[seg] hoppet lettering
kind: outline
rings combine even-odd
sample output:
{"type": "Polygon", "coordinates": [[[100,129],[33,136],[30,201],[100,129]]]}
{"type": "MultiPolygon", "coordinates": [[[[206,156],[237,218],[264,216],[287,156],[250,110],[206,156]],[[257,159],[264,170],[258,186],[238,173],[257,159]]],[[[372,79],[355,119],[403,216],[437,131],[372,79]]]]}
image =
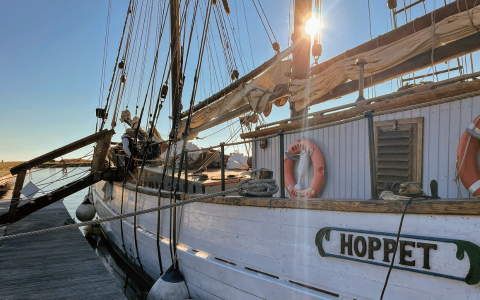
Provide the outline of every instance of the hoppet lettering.
{"type": "MultiPolygon", "coordinates": [[[[355,256],[359,258],[375,259],[375,254],[383,255],[383,261],[389,263],[390,263],[393,255],[396,243],[395,239],[349,234],[341,233],[340,238],[339,253],[343,255],[355,256]]],[[[432,250],[437,250],[438,244],[419,242],[409,241],[400,239],[397,252],[399,253],[399,264],[407,266],[416,266],[416,260],[409,260],[412,256],[412,252],[418,249],[423,252],[423,269],[431,269],[430,264],[430,255],[432,250]]]]}
{"type": "Polygon", "coordinates": [[[372,231],[349,228],[325,227],[319,229],[315,237],[315,244],[321,257],[325,258],[329,257],[348,260],[354,263],[364,263],[387,268],[393,263],[393,268],[395,269],[463,281],[470,285],[480,283],[480,247],[474,243],[467,241],[453,238],[424,236],[407,234],[400,235],[396,254],[394,259],[393,256],[396,245],[396,233],[372,231]]]}

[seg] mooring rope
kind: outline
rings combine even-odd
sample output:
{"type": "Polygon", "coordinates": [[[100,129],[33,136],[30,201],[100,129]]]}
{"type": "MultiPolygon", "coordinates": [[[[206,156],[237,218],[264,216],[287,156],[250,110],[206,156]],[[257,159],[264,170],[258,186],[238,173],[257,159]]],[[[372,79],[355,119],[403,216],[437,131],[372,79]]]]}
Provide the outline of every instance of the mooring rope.
{"type": "Polygon", "coordinates": [[[12,235],[0,237],[0,241],[8,240],[35,235],[40,234],[61,231],[85,226],[94,225],[106,222],[122,219],[139,215],[167,209],[192,203],[202,201],[216,197],[238,192],[240,194],[246,196],[270,196],[278,192],[279,188],[274,179],[247,179],[240,182],[236,188],[231,189],[224,191],[200,196],[195,198],[148,209],[135,212],[84,222],[63,226],[56,227],[34,231],[12,235]]]}

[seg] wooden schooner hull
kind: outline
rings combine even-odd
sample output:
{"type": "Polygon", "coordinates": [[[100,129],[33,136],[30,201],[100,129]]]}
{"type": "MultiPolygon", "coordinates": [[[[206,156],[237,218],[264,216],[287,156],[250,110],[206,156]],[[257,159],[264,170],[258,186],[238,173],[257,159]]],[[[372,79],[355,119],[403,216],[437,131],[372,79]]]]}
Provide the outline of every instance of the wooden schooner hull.
{"type": "MultiPolygon", "coordinates": [[[[319,199],[286,198],[252,198],[235,196],[219,197],[177,208],[178,260],[192,299],[330,299],[341,297],[348,299],[379,299],[390,264],[405,200],[368,200],[371,191],[367,119],[356,120],[284,136],[284,150],[297,139],[306,138],[317,144],[324,155],[326,182],[319,199]]],[[[480,96],[459,96],[431,101],[418,108],[404,107],[395,112],[374,117],[376,145],[378,193],[383,190],[383,182],[395,180],[423,182],[425,194],[431,193],[428,183],[434,178],[439,184],[438,192],[441,199],[414,201],[407,210],[392,271],[384,299],[479,299],[480,263],[480,200],[458,198],[469,194],[463,186],[459,187],[452,180],[457,162],[457,147],[462,133],[480,113],[480,96]]],[[[134,219],[102,223],[103,232],[120,253],[153,283],[160,275],[157,251],[157,212],[136,217],[137,231],[134,235],[134,219]]],[[[157,190],[152,182],[144,181],[144,186],[139,188],[135,210],[135,185],[127,183],[123,189],[122,183],[101,181],[95,185],[94,199],[98,215],[102,218],[158,206],[157,190]]],[[[267,168],[273,170],[275,179],[280,182],[280,162],[284,160],[279,151],[279,137],[271,137],[264,143],[256,142],[253,155],[253,168],[267,168]]],[[[170,212],[164,209],[160,216],[160,250],[164,272],[171,264],[170,248],[170,212]]],[[[170,203],[169,193],[162,192],[160,206],[170,203]]],[[[180,193],[178,201],[190,199],[196,195],[180,193]]],[[[147,167],[145,178],[157,176],[147,167]]]]}
{"type": "MultiPolygon", "coordinates": [[[[170,136],[169,149],[174,137],[193,135],[251,111],[268,116],[273,102],[288,94],[292,118],[258,126],[255,131],[244,132],[239,136],[252,144],[252,169],[264,168],[272,171],[280,190],[270,198],[230,196],[212,198],[176,208],[101,224],[106,237],[136,270],[152,284],[177,260],[192,299],[480,299],[480,200],[471,199],[471,194],[480,193],[480,173],[477,168],[478,141],[480,128],[471,122],[480,115],[480,82],[476,73],[432,83],[423,80],[436,73],[424,75],[418,83],[404,86],[395,93],[365,100],[362,89],[456,58],[460,71],[460,56],[479,50],[477,25],[480,17],[473,1],[451,3],[404,25],[386,34],[310,68],[310,36],[301,33],[305,16],[311,13],[312,1],[296,1],[292,39],[295,43],[265,64],[195,106],[193,97],[188,111],[180,112],[180,52],[171,50],[172,72],[172,132],[170,136]],[[359,90],[358,101],[334,108],[308,114],[309,107],[359,90]],[[459,151],[459,143],[469,145],[475,149],[459,151]],[[411,192],[400,196],[397,187],[406,188],[411,192]],[[474,130],[478,136],[463,134],[466,128],[474,130]],[[472,174],[461,173],[465,161],[472,174]],[[417,192],[423,199],[409,198],[417,192]],[[281,60],[292,52],[292,60],[281,60]],[[278,86],[286,90],[277,96],[278,86]],[[461,185],[469,175],[467,188],[461,185]]],[[[167,190],[172,186],[171,177],[161,179],[161,170],[146,165],[144,156],[138,186],[105,181],[96,183],[93,194],[97,213],[103,218],[170,204],[174,195],[158,189],[162,183],[167,190]]],[[[176,202],[225,189],[226,180],[222,163],[221,178],[209,178],[215,183],[198,180],[180,183],[176,202]]],[[[171,1],[171,46],[180,48],[179,1],[171,1]]],[[[179,163],[179,180],[189,181],[187,158],[183,164],[184,148],[179,163]]],[[[231,176],[229,189],[241,179],[231,176]]]]}
{"type": "MultiPolygon", "coordinates": [[[[285,134],[284,149],[299,138],[306,138],[318,145],[324,156],[326,181],[320,198],[310,199],[274,197],[270,198],[252,198],[235,196],[219,197],[177,208],[178,261],[193,299],[330,299],[341,297],[348,299],[379,299],[391,261],[401,216],[407,200],[369,200],[371,191],[367,119],[357,119],[299,133],[285,134]]],[[[374,116],[378,193],[383,190],[383,183],[395,180],[423,182],[425,194],[432,193],[428,184],[434,178],[439,184],[438,192],[441,199],[414,201],[407,209],[391,274],[384,299],[479,299],[480,263],[480,200],[458,198],[469,195],[462,185],[459,192],[453,179],[457,162],[457,147],[462,133],[480,113],[480,96],[458,96],[431,101],[420,107],[404,107],[395,112],[374,116]]],[[[136,243],[132,219],[102,223],[102,228],[110,241],[141,272],[153,281],[159,277],[160,271],[156,245],[157,212],[137,216],[136,243]]],[[[135,186],[127,183],[123,189],[121,184],[102,181],[95,185],[94,199],[99,217],[105,217],[135,211],[135,186]]],[[[271,137],[264,143],[256,142],[253,155],[253,168],[267,168],[273,170],[275,179],[280,182],[280,162],[284,160],[279,151],[279,137],[271,137]]],[[[160,249],[164,272],[171,264],[170,248],[170,211],[163,210],[160,217],[160,249]]],[[[136,211],[158,206],[157,188],[139,187],[136,211]]],[[[161,192],[161,206],[170,203],[169,193],[161,192]]],[[[190,199],[196,195],[180,193],[178,201],[190,199]]],[[[153,176],[148,168],[146,178],[153,176]]],[[[144,185],[154,186],[147,180],[144,185]]]]}
{"type": "MultiPolygon", "coordinates": [[[[340,296],[346,299],[379,299],[389,264],[385,262],[385,244],[395,237],[404,203],[400,201],[336,200],[303,200],[272,198],[260,198],[220,197],[201,203],[194,203],[178,209],[179,222],[178,227],[179,242],[178,253],[179,265],[193,299],[333,299],[340,296]],[[379,239],[381,247],[371,241],[379,239]]],[[[478,246],[466,251],[463,260],[457,254],[464,251],[460,242],[480,245],[480,202],[471,200],[431,200],[426,204],[413,204],[405,218],[400,241],[401,256],[397,254],[385,299],[479,299],[478,284],[466,284],[465,278],[469,272],[478,273],[478,246]]],[[[160,275],[156,243],[157,212],[137,217],[137,235],[138,255],[136,250],[133,229],[133,217],[123,221],[123,243],[120,221],[102,223],[102,228],[108,238],[136,267],[154,280],[160,275]]],[[[95,203],[100,218],[119,214],[123,187],[117,183],[100,182],[96,184],[95,203]]],[[[171,264],[169,245],[169,210],[161,212],[160,247],[164,272],[171,264]]],[[[156,189],[141,187],[138,194],[138,210],[157,206],[156,189]]],[[[124,213],[133,211],[135,194],[133,185],[127,184],[124,190],[124,213]]],[[[169,203],[169,198],[161,198],[162,205],[169,203]]]]}

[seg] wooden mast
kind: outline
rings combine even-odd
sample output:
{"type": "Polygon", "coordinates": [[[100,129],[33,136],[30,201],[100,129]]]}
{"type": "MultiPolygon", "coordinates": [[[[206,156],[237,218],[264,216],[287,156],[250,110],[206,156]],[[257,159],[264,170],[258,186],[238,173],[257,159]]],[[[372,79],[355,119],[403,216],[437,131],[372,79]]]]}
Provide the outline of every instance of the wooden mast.
{"type": "MultiPolygon", "coordinates": [[[[305,26],[306,22],[311,16],[312,4],[312,0],[296,0],[294,3],[294,26],[292,36],[292,40],[294,43],[298,41],[298,45],[294,50],[292,54],[292,61],[293,65],[292,70],[292,77],[296,79],[307,79],[309,76],[311,37],[305,31],[305,26]]],[[[298,112],[294,110],[294,105],[290,105],[290,116],[294,117],[302,115],[308,111],[308,106],[298,112]]]]}
{"type": "MultiPolygon", "coordinates": [[[[171,20],[170,24],[171,28],[171,81],[172,93],[171,91],[172,99],[172,116],[173,120],[172,125],[170,139],[175,138],[178,133],[177,130],[179,121],[179,115],[181,112],[181,90],[180,82],[182,74],[181,72],[182,64],[181,59],[180,36],[180,0],[170,0],[170,12],[171,20]]],[[[174,270],[178,271],[178,262],[176,259],[177,255],[177,241],[176,237],[177,219],[176,214],[177,210],[175,208],[171,210],[170,230],[173,237],[170,243],[170,248],[175,258],[173,263],[174,270]]],[[[174,177],[175,167],[172,167],[172,180],[174,177]]],[[[176,202],[176,198],[174,197],[174,202],[176,202]]],[[[167,168],[166,163],[164,168],[167,168]]],[[[166,151],[170,151],[170,148],[166,151]]],[[[172,189],[173,187],[173,181],[172,183],[172,189]]]]}
{"type": "Polygon", "coordinates": [[[180,19],[179,15],[180,7],[179,0],[170,0],[170,18],[171,40],[171,84],[172,106],[172,115],[174,121],[176,118],[177,106],[181,104],[179,94],[179,78],[181,73],[180,42],[180,19]]]}

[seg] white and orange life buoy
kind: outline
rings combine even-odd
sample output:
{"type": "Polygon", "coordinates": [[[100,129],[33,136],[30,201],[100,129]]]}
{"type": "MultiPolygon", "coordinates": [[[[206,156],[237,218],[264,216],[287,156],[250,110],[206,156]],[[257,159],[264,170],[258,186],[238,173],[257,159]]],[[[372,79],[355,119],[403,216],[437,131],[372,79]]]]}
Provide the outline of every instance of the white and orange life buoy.
{"type": "Polygon", "coordinates": [[[480,117],[479,115],[466,130],[461,137],[457,151],[457,164],[456,166],[458,175],[465,188],[475,197],[480,196],[480,171],[478,167],[478,161],[477,157],[480,147],[480,141],[478,137],[480,133],[479,123],[480,117]]]}
{"type": "Polygon", "coordinates": [[[312,182],[310,183],[310,187],[303,189],[296,189],[295,187],[296,183],[294,177],[293,168],[294,164],[294,160],[285,155],[284,158],[284,171],[285,187],[288,191],[291,197],[298,198],[315,198],[319,196],[323,189],[325,181],[325,162],[321,151],[315,143],[307,139],[302,138],[297,140],[290,145],[287,151],[288,151],[290,155],[295,155],[300,154],[302,150],[309,153],[314,169],[312,182]]]}

